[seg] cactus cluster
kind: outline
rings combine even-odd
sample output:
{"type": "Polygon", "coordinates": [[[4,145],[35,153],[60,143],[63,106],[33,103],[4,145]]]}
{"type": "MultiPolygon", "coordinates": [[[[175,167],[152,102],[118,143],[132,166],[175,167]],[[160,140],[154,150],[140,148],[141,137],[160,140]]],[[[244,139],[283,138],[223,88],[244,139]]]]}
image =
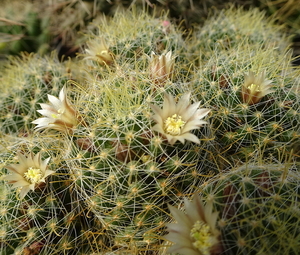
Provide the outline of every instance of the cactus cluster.
{"type": "MultiPolygon", "coordinates": [[[[280,168],[288,157],[296,166],[299,135],[299,97],[295,89],[299,72],[291,68],[289,54],[270,47],[269,40],[273,40],[273,31],[258,31],[266,43],[264,48],[257,47],[256,42],[238,43],[225,51],[214,47],[207,50],[211,57],[202,61],[195,49],[206,44],[196,33],[184,38],[180,29],[171,24],[166,15],[157,18],[135,11],[118,13],[111,19],[96,20],[82,40],[86,43],[76,61],[59,62],[55,56],[41,57],[34,54],[11,58],[2,75],[0,122],[0,147],[1,181],[0,236],[0,254],[164,254],[166,249],[166,224],[173,220],[168,205],[177,207],[184,198],[188,208],[193,205],[185,200],[198,191],[213,203],[206,207],[198,204],[200,209],[192,234],[198,246],[203,239],[209,247],[193,254],[209,254],[210,241],[202,238],[200,232],[209,237],[209,226],[216,234],[212,242],[216,253],[262,254],[269,251],[266,247],[250,250],[249,246],[254,246],[266,228],[265,243],[270,243],[284,235],[297,237],[298,232],[291,232],[290,224],[296,224],[298,215],[295,208],[299,200],[297,170],[280,168]],[[250,157],[255,162],[256,156],[271,158],[279,164],[261,166],[248,164],[250,157]],[[261,213],[262,219],[252,231],[248,231],[256,213],[261,213]],[[218,213],[213,213],[217,226],[208,218],[213,206],[218,213]],[[252,204],[260,204],[272,210],[252,208],[252,204]],[[274,226],[279,226],[282,231],[274,234],[274,226]],[[201,219],[209,224],[202,230],[201,219]],[[234,204],[229,215],[227,203],[234,204]],[[225,174],[230,166],[238,169],[225,174]],[[272,222],[271,213],[279,217],[272,222]],[[285,230],[281,225],[287,221],[285,230]],[[283,201],[286,206],[280,207],[283,201]]],[[[286,245],[275,246],[281,251],[296,248],[286,239],[286,245]]],[[[251,20],[262,19],[261,13],[253,11],[247,18],[251,20]]],[[[242,35],[233,29],[232,39],[242,35]]],[[[236,16],[243,12],[237,9],[236,16]]]]}

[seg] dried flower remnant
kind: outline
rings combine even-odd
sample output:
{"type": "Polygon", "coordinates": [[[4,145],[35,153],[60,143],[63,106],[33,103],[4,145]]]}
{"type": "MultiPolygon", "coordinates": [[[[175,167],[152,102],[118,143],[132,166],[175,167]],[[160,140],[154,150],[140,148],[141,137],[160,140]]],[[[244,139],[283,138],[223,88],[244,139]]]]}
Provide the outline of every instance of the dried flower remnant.
{"type": "Polygon", "coordinates": [[[149,66],[150,68],[150,76],[151,78],[154,82],[155,83],[159,85],[164,85],[166,81],[172,77],[175,62],[175,58],[173,57],[172,56],[172,52],[170,51],[165,54],[160,55],[156,55],[153,51],[151,54],[149,66]]]}
{"type": "Polygon", "coordinates": [[[13,174],[7,175],[3,177],[3,180],[9,181],[7,182],[14,185],[11,186],[14,188],[21,188],[20,197],[22,200],[30,190],[34,191],[37,185],[45,182],[45,178],[55,172],[51,170],[47,170],[47,166],[50,159],[50,157],[44,160],[41,159],[41,155],[40,152],[35,155],[32,152],[27,155],[23,155],[20,153],[17,154],[20,164],[12,164],[5,167],[13,174]]]}
{"type": "Polygon", "coordinates": [[[197,129],[208,122],[202,120],[211,110],[203,108],[199,109],[200,101],[193,104],[189,104],[191,93],[185,93],[176,104],[175,100],[171,94],[165,94],[164,99],[163,107],[162,109],[155,105],[150,104],[150,106],[154,112],[153,118],[157,124],[152,127],[153,130],[158,132],[162,135],[167,138],[168,142],[172,145],[178,140],[184,144],[185,140],[188,140],[199,144],[200,142],[199,138],[195,135],[190,132],[192,130],[197,129]]]}
{"type": "Polygon", "coordinates": [[[52,105],[41,103],[42,110],[37,111],[44,116],[46,116],[33,121],[32,123],[38,125],[34,128],[37,130],[46,129],[52,129],[57,130],[63,132],[71,132],[74,127],[78,125],[79,121],[79,115],[77,111],[72,107],[67,98],[65,91],[65,87],[59,92],[59,98],[48,94],[48,98],[51,104],[52,105]]]}
{"type": "Polygon", "coordinates": [[[258,103],[264,96],[272,92],[271,87],[271,85],[272,81],[270,80],[265,79],[265,72],[259,73],[261,74],[255,75],[253,72],[249,71],[249,73],[245,75],[243,87],[242,85],[242,98],[243,102],[248,104],[251,105],[258,103]]]}
{"type": "Polygon", "coordinates": [[[169,253],[178,253],[184,255],[188,254],[191,255],[209,255],[213,252],[215,253],[221,250],[221,246],[219,243],[219,237],[220,233],[216,227],[218,212],[212,212],[212,203],[208,202],[204,207],[199,195],[194,195],[192,202],[185,198],[184,202],[186,213],[172,206],[169,206],[170,211],[177,223],[173,223],[167,224],[167,230],[170,232],[166,235],[166,239],[174,243],[168,250],[169,253]]]}

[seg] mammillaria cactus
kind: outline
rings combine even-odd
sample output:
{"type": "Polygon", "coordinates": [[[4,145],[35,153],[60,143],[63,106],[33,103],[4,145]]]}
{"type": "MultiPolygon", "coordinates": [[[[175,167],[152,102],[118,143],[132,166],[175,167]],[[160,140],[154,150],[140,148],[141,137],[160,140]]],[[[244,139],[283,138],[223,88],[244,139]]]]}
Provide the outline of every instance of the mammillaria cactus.
{"type": "Polygon", "coordinates": [[[299,185],[300,181],[299,170],[297,164],[290,163],[280,164],[262,163],[260,164],[255,162],[246,164],[214,178],[200,187],[202,199],[207,200],[207,203],[212,203],[215,210],[219,212],[218,223],[218,227],[221,232],[221,242],[223,246],[223,254],[297,254],[299,247],[300,230],[299,225],[299,206],[300,200],[299,185]]]}
{"type": "MultiPolygon", "coordinates": [[[[168,221],[167,204],[172,204],[194,191],[206,178],[199,165],[199,156],[207,145],[197,130],[205,129],[206,122],[202,120],[208,113],[209,109],[201,109],[200,102],[193,102],[194,96],[186,91],[187,87],[183,84],[179,87],[172,84],[167,84],[159,89],[155,83],[147,88],[140,80],[129,77],[119,77],[117,73],[102,80],[98,80],[88,86],[67,85],[60,91],[59,99],[55,95],[48,95],[51,105],[40,102],[43,110],[35,109],[47,118],[45,122],[33,122],[41,125],[42,130],[33,131],[28,135],[35,146],[16,147],[29,153],[31,149],[39,149],[51,157],[51,168],[56,174],[50,175],[45,186],[31,192],[21,200],[14,202],[13,208],[17,208],[19,218],[26,222],[29,232],[38,233],[26,242],[22,243],[25,233],[18,226],[12,234],[5,235],[5,242],[10,245],[4,245],[3,250],[9,252],[13,250],[11,246],[18,247],[13,251],[22,253],[26,250],[43,253],[57,251],[71,254],[128,251],[135,255],[146,249],[158,252],[162,243],[160,234],[164,233],[164,224],[168,221]],[[77,112],[81,115],[85,125],[81,125],[76,119],[77,112]],[[180,127],[176,126],[175,114],[182,118],[180,127]],[[154,128],[155,124],[152,118],[159,124],[164,124],[163,129],[154,128]],[[70,122],[72,125],[72,132],[65,132],[70,122]],[[68,109],[62,109],[66,102],[68,109]],[[88,240],[92,237],[94,242],[88,240]],[[67,114],[66,119],[62,114],[67,114]],[[171,130],[173,123],[175,127],[171,130]]],[[[15,215],[11,213],[6,218],[6,227],[13,225],[15,215]]],[[[6,208],[11,208],[13,192],[3,203],[6,208]]],[[[149,75],[142,73],[140,77],[149,75]]]]}
{"type": "Polygon", "coordinates": [[[31,122],[39,116],[37,109],[37,104],[46,102],[47,94],[56,94],[71,77],[71,73],[67,62],[61,63],[53,52],[52,56],[42,57],[36,54],[28,54],[24,53],[19,57],[12,57],[9,62],[4,65],[1,79],[0,114],[0,130],[5,133],[9,134],[14,133],[22,134],[30,132],[34,126],[31,122]]]}
{"type": "MultiPolygon", "coordinates": [[[[160,83],[175,74],[171,73],[175,61],[182,61],[180,52],[184,51],[186,44],[182,35],[182,31],[168,20],[168,16],[164,14],[156,18],[154,14],[151,16],[143,12],[135,11],[129,12],[117,12],[111,20],[104,19],[95,21],[89,28],[84,38],[86,42],[86,46],[82,55],[85,57],[90,68],[103,69],[103,66],[109,66],[113,69],[116,68],[121,74],[130,75],[124,71],[139,66],[139,72],[146,72],[160,83]],[[149,58],[150,64],[144,61],[149,58]],[[150,67],[145,69],[145,63],[150,67]],[[165,65],[161,63],[165,60],[165,65]]],[[[102,69],[101,75],[104,71],[102,69]]]]}
{"type": "Polygon", "coordinates": [[[288,40],[283,34],[283,29],[279,25],[275,25],[275,20],[271,18],[267,19],[265,14],[257,9],[244,10],[243,8],[237,8],[232,5],[231,7],[221,11],[219,10],[213,15],[205,21],[204,25],[196,27],[194,35],[189,44],[191,48],[188,52],[195,61],[199,58],[203,61],[199,63],[209,60],[211,55],[217,52],[222,53],[230,53],[232,49],[245,48],[245,47],[258,46],[263,49],[268,49],[272,48],[274,52],[281,53],[288,47],[288,40]]]}
{"type": "Polygon", "coordinates": [[[271,154],[278,154],[278,148],[285,147],[289,153],[293,154],[292,150],[299,137],[299,121],[300,99],[296,91],[298,71],[291,66],[291,56],[287,54],[281,57],[271,49],[263,50],[258,47],[251,46],[255,54],[249,54],[250,48],[240,48],[230,52],[233,54],[225,53],[220,53],[211,56],[210,60],[200,68],[196,68],[196,72],[194,76],[194,92],[200,101],[204,102],[204,107],[210,107],[213,117],[210,123],[216,137],[216,145],[223,149],[222,156],[231,162],[246,160],[260,153],[267,157],[271,154]]]}
{"type": "MultiPolygon", "coordinates": [[[[198,166],[197,157],[198,153],[196,149],[201,150],[200,140],[190,139],[198,143],[188,142],[184,143],[184,139],[179,139],[184,145],[173,139],[168,139],[162,134],[154,132],[152,128],[150,106],[145,99],[149,100],[151,89],[144,91],[140,101],[132,101],[130,87],[120,99],[118,94],[110,95],[110,101],[101,104],[101,108],[95,109],[88,107],[94,111],[87,114],[89,126],[79,128],[74,133],[75,140],[69,155],[69,166],[73,172],[76,183],[75,189],[85,201],[90,214],[102,224],[101,229],[106,233],[111,245],[110,249],[121,249],[142,250],[151,245],[152,249],[157,250],[161,242],[158,234],[163,232],[163,225],[167,218],[165,213],[167,209],[167,203],[173,204],[177,199],[176,193],[180,193],[182,197],[188,192],[193,192],[193,187],[187,184],[192,182],[196,186],[203,182],[203,177],[198,166]],[[109,106],[118,99],[121,104],[128,105],[128,99],[130,108],[121,113],[120,109],[109,106]],[[95,114],[99,114],[97,119],[95,114]]],[[[185,95],[182,102],[178,101],[178,108],[188,109],[190,95],[185,95]]],[[[166,95],[156,92],[158,96],[152,95],[157,100],[169,100],[174,103],[173,95],[166,95]]],[[[82,99],[90,104],[97,104],[98,99],[86,94],[90,100],[82,99]]],[[[198,103],[194,103],[190,110],[190,114],[197,111],[198,103]]],[[[197,120],[192,121],[194,128],[200,128],[198,124],[205,123],[197,120]]],[[[163,117],[166,118],[174,114],[167,111],[163,117]]],[[[190,116],[182,115],[183,119],[188,123],[190,116]]],[[[109,88],[114,91],[114,87],[119,85],[111,83],[109,88]]],[[[157,115],[159,107],[152,105],[157,115]]],[[[170,107],[167,102],[163,101],[164,107],[170,107]]],[[[199,114],[197,118],[204,117],[199,114]]],[[[157,116],[155,120],[162,117],[157,116]]]]}
{"type": "MultiPolygon", "coordinates": [[[[229,240],[235,240],[232,232],[225,232],[217,225],[206,215],[212,212],[212,219],[224,216],[223,204],[207,203],[187,202],[191,196],[200,191],[202,197],[214,190],[209,178],[217,175],[220,186],[224,187],[222,180],[229,165],[236,167],[247,162],[250,157],[248,151],[252,149],[254,156],[269,157],[269,151],[278,165],[287,158],[297,161],[292,145],[297,142],[299,127],[299,99],[293,89],[297,72],[289,68],[289,54],[278,55],[273,48],[260,49],[257,45],[244,44],[227,52],[214,52],[210,59],[197,66],[187,60],[189,48],[178,30],[164,16],[157,18],[135,12],[118,12],[112,19],[100,22],[96,33],[92,24],[84,39],[87,44],[87,50],[75,60],[60,63],[56,58],[31,55],[12,59],[1,78],[3,85],[0,134],[4,141],[0,143],[1,178],[12,181],[15,175],[9,175],[9,171],[25,165],[20,171],[25,189],[19,198],[19,190],[7,182],[1,182],[2,197],[0,212],[0,251],[4,254],[56,254],[60,255],[99,254],[158,254],[169,245],[165,242],[166,224],[172,222],[172,216],[169,212],[168,203],[176,214],[178,205],[184,200],[187,208],[196,204],[206,212],[197,216],[190,233],[198,251],[205,254],[223,249],[234,252],[236,245],[230,246],[229,240]],[[42,162],[42,166],[24,164],[25,158],[34,161],[32,154],[42,162]],[[206,240],[206,249],[202,249],[199,244],[206,240]],[[65,68],[70,66],[74,68],[71,74],[65,68]],[[14,80],[19,82],[11,88],[14,80]],[[252,125],[256,132],[250,132],[252,125]],[[21,88],[14,93],[16,86],[21,88]]],[[[276,191],[289,205],[288,189],[283,187],[284,194],[276,191]]],[[[231,220],[227,230],[235,229],[236,222],[231,220]]],[[[251,198],[257,200],[258,183],[251,198]]],[[[188,218],[192,210],[186,209],[188,218]]],[[[267,176],[275,176],[275,170],[267,176]]],[[[272,187],[278,184],[272,179],[272,187]]],[[[228,177],[232,183],[236,178],[228,177]]],[[[248,176],[255,178],[251,171],[248,176]]]]}

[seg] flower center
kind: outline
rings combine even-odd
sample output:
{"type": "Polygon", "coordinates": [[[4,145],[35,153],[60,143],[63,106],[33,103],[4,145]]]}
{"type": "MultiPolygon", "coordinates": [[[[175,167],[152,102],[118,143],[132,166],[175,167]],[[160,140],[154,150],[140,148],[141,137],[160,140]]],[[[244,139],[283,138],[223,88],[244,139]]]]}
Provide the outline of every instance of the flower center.
{"type": "Polygon", "coordinates": [[[24,178],[32,184],[38,183],[42,178],[42,173],[41,169],[35,168],[30,167],[27,171],[27,172],[24,173],[24,178]]]}
{"type": "Polygon", "coordinates": [[[256,84],[252,84],[248,86],[249,91],[250,89],[251,94],[255,93],[256,92],[260,92],[260,86],[256,84]]]}
{"type": "Polygon", "coordinates": [[[52,114],[51,117],[55,119],[59,118],[61,115],[62,113],[63,115],[64,110],[62,109],[58,109],[57,112],[57,114],[52,114]]]}
{"type": "Polygon", "coordinates": [[[168,117],[165,121],[164,124],[164,128],[166,132],[167,133],[171,135],[179,135],[186,122],[182,120],[182,117],[176,114],[175,113],[172,117],[168,117]]]}
{"type": "Polygon", "coordinates": [[[97,56],[106,55],[108,54],[108,50],[104,50],[100,51],[100,54],[97,54],[97,56]]]}
{"type": "Polygon", "coordinates": [[[209,255],[210,253],[210,248],[214,245],[214,241],[212,236],[210,232],[210,227],[206,224],[205,223],[200,221],[196,221],[196,222],[191,230],[190,235],[194,240],[193,245],[196,248],[204,255],[209,255]]]}

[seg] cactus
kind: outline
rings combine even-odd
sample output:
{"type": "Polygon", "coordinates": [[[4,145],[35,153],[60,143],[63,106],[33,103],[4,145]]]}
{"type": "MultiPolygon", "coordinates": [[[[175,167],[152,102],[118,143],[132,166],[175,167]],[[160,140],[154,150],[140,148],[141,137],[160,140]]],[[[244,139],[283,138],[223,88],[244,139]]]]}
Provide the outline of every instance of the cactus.
{"type": "MultiPolygon", "coordinates": [[[[252,149],[255,155],[268,156],[270,152],[279,163],[288,157],[296,160],[292,146],[297,145],[299,99],[293,88],[297,71],[293,72],[289,66],[290,56],[278,55],[274,48],[261,49],[253,44],[243,45],[229,52],[218,52],[198,67],[189,61],[186,53],[188,42],[182,39],[180,29],[175,28],[164,15],[157,19],[146,14],[134,12],[119,12],[110,20],[102,21],[91,26],[84,38],[86,49],[76,60],[61,63],[53,56],[43,58],[33,54],[11,59],[12,65],[6,65],[4,69],[0,116],[2,123],[0,134],[4,141],[0,143],[1,179],[10,183],[1,182],[2,196],[0,213],[1,229],[0,250],[2,254],[157,254],[166,248],[164,236],[167,223],[171,221],[171,216],[168,212],[168,204],[175,206],[201,188],[210,187],[208,179],[230,166],[247,162],[250,155],[245,153],[252,149]],[[245,126],[252,124],[261,132],[254,136],[245,126]],[[227,142],[228,133],[238,133],[239,137],[227,142]],[[282,144],[286,147],[283,156],[275,155],[282,144]],[[271,142],[263,146],[261,142],[267,133],[271,142]],[[229,107],[230,117],[223,111],[224,107],[229,107]],[[243,82],[243,74],[248,72],[248,77],[243,82]],[[263,112],[263,116],[253,115],[259,111],[263,112]],[[269,132],[273,125],[277,130],[269,132]],[[253,49],[258,56],[251,55],[253,49]],[[71,68],[71,75],[66,68],[71,68]]],[[[200,233],[200,225],[195,225],[194,236],[200,233]]],[[[216,211],[222,212],[222,207],[216,207],[216,211]]],[[[225,246],[227,239],[221,239],[225,246]]]]}
{"type": "Polygon", "coordinates": [[[10,188],[4,186],[7,190],[7,195],[1,202],[1,223],[3,234],[1,237],[1,254],[24,254],[29,251],[35,254],[60,254],[68,252],[73,253],[75,247],[78,252],[84,252],[84,246],[80,243],[85,241],[86,236],[84,236],[78,241],[81,232],[90,231],[93,227],[94,222],[91,220],[85,222],[81,213],[83,212],[78,203],[72,203],[70,188],[68,185],[68,180],[65,175],[66,171],[63,169],[56,169],[52,162],[52,166],[56,171],[55,175],[47,179],[45,184],[40,184],[34,188],[34,192],[30,192],[30,196],[26,199],[16,199],[16,192],[11,192],[10,188]]]}
{"type": "Polygon", "coordinates": [[[222,254],[298,254],[300,236],[299,225],[299,203],[300,195],[298,187],[300,182],[298,164],[284,164],[260,163],[250,162],[226,173],[223,173],[201,186],[199,188],[203,198],[213,204],[213,208],[219,212],[218,225],[221,232],[221,241],[224,251],[222,254]]]}
{"type": "Polygon", "coordinates": [[[283,27],[276,24],[274,18],[266,18],[265,14],[257,9],[251,8],[247,11],[240,7],[236,9],[233,5],[228,8],[221,11],[217,11],[206,20],[203,26],[196,27],[193,38],[190,42],[190,48],[188,52],[190,54],[190,58],[200,64],[210,59],[211,55],[215,55],[217,53],[226,53],[230,54],[234,49],[249,47],[257,47],[258,45],[263,49],[273,49],[274,53],[281,54],[288,46],[288,37],[283,34],[283,27]]]}
{"type": "MultiPolygon", "coordinates": [[[[111,20],[104,19],[95,21],[89,28],[83,39],[87,44],[82,55],[89,61],[87,62],[91,69],[99,70],[99,68],[103,69],[103,66],[110,66],[110,68],[115,69],[122,75],[129,75],[123,71],[126,69],[132,70],[139,66],[139,73],[150,71],[145,70],[148,65],[146,61],[150,58],[151,54],[160,55],[170,52],[175,58],[175,63],[184,61],[181,53],[185,50],[186,44],[182,37],[182,30],[170,22],[167,15],[162,15],[155,19],[155,13],[151,16],[144,12],[134,10],[131,12],[117,12],[111,20]]],[[[181,74],[186,74],[188,70],[182,69],[181,74]]],[[[184,62],[188,65],[188,61],[184,62]]],[[[101,72],[105,72],[106,68],[101,72]]],[[[99,71],[96,75],[100,75],[99,71]]]]}
{"type": "Polygon", "coordinates": [[[0,130],[5,133],[15,133],[25,136],[32,130],[34,125],[30,122],[38,117],[37,106],[47,100],[47,94],[55,93],[59,91],[68,80],[72,77],[70,68],[68,66],[68,62],[61,63],[55,54],[46,57],[42,57],[36,54],[28,54],[24,53],[19,57],[11,57],[9,61],[4,65],[1,79],[0,120],[0,130]]]}
{"type": "MultiPolygon", "coordinates": [[[[3,250],[8,253],[12,251],[10,247],[17,247],[14,252],[34,249],[44,254],[56,251],[74,254],[78,252],[110,252],[127,249],[133,254],[140,254],[144,249],[158,250],[162,242],[160,235],[164,230],[164,224],[168,218],[166,212],[168,203],[173,204],[181,197],[193,192],[195,188],[201,184],[205,178],[198,165],[198,155],[205,146],[204,142],[197,144],[191,142],[171,144],[164,138],[151,130],[150,110],[147,102],[148,96],[141,97],[140,101],[132,102],[132,91],[126,88],[128,94],[122,93],[123,97],[120,101],[120,94],[111,94],[108,101],[102,100],[86,92],[73,103],[79,109],[84,106],[91,111],[85,113],[86,125],[78,125],[72,133],[58,129],[61,134],[54,136],[51,130],[41,133],[36,137],[30,136],[37,146],[19,146],[25,153],[42,148],[51,158],[49,168],[56,171],[48,177],[43,187],[39,185],[27,194],[23,200],[13,200],[16,193],[11,190],[7,199],[3,201],[3,207],[15,211],[2,218],[2,226],[8,228],[14,225],[14,231],[5,235],[5,244],[3,250]],[[25,222],[27,230],[13,224],[15,217],[25,222]],[[25,233],[32,233],[32,238],[26,238],[25,233]],[[111,104],[116,104],[120,107],[111,107],[111,104]],[[88,241],[91,237],[94,242],[88,241]]],[[[163,99],[161,93],[157,93],[157,104],[163,99]]],[[[113,85],[119,86],[118,82],[107,85],[113,90],[113,85]]],[[[9,174],[4,179],[12,180],[9,174]]]]}
{"type": "MultiPolygon", "coordinates": [[[[47,178],[44,188],[37,187],[26,195],[23,200],[14,201],[13,197],[17,194],[10,188],[10,197],[3,202],[5,207],[18,212],[8,214],[7,218],[2,218],[3,226],[13,226],[14,216],[26,220],[30,217],[30,223],[26,231],[34,234],[31,239],[26,239],[24,230],[17,227],[6,235],[2,251],[8,253],[12,252],[19,253],[27,250],[44,254],[57,252],[71,254],[109,252],[128,250],[133,254],[139,254],[146,249],[154,251],[159,249],[162,242],[160,234],[164,232],[164,224],[168,219],[166,212],[168,203],[173,204],[178,198],[190,193],[203,182],[207,173],[202,172],[198,160],[201,154],[206,154],[204,148],[209,141],[202,140],[201,131],[205,134],[205,127],[197,132],[198,138],[194,138],[190,132],[206,122],[196,122],[194,118],[187,117],[178,110],[184,122],[193,122],[195,126],[190,126],[181,138],[177,131],[170,132],[171,136],[178,137],[178,141],[168,140],[164,135],[152,130],[151,112],[150,103],[157,110],[162,104],[166,107],[166,100],[172,103],[167,109],[172,109],[175,100],[169,98],[184,98],[184,104],[189,104],[194,100],[188,95],[184,96],[186,89],[184,83],[180,87],[169,84],[159,88],[154,82],[151,86],[140,81],[148,78],[148,74],[140,74],[141,80],[112,73],[107,78],[90,84],[67,84],[59,94],[68,96],[68,109],[72,106],[75,110],[68,113],[60,107],[58,101],[66,101],[64,96],[55,99],[52,95],[48,97],[52,106],[46,105],[47,99],[42,104],[43,111],[36,107],[41,114],[58,120],[52,124],[34,120],[39,129],[50,127],[43,132],[34,133],[32,128],[26,137],[9,152],[12,158],[13,151],[22,151],[26,154],[32,152],[37,153],[41,151],[50,158],[49,169],[56,172],[47,178]],[[80,112],[85,122],[75,122],[69,127],[70,114],[80,112]],[[65,124],[67,129],[60,128],[65,124]],[[16,247],[14,251],[11,247],[16,247]]],[[[197,111],[200,103],[191,104],[190,114],[197,111]]],[[[178,108],[187,106],[178,102],[178,108]]],[[[199,118],[206,116],[206,111],[199,118]]],[[[171,118],[169,125],[173,125],[171,118]]],[[[18,161],[10,159],[13,163],[18,161]]]]}
{"type": "Polygon", "coordinates": [[[297,78],[299,71],[293,69],[291,65],[291,57],[289,53],[280,57],[271,49],[263,49],[252,46],[252,48],[237,48],[229,52],[212,55],[210,60],[200,68],[196,69],[194,77],[194,93],[198,96],[198,100],[205,102],[204,106],[210,106],[214,117],[211,121],[211,127],[216,135],[215,144],[222,148],[223,156],[232,163],[236,161],[245,161],[263,150],[266,157],[283,147],[287,147],[286,153],[292,153],[293,149],[299,138],[299,118],[300,100],[297,91],[297,78]],[[253,47],[255,54],[249,53],[253,47]]]}

